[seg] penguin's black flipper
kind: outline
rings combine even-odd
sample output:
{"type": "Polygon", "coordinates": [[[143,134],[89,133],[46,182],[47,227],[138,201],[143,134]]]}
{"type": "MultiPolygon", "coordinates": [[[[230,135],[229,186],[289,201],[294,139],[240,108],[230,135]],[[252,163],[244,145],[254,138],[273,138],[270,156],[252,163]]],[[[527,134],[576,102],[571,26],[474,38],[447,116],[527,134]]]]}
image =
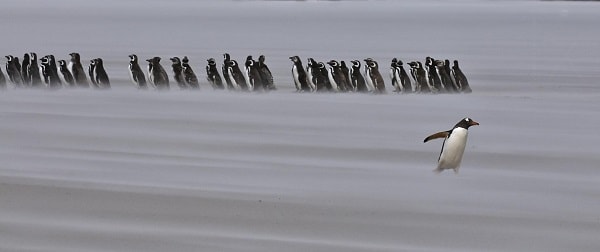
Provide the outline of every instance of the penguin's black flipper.
{"type": "Polygon", "coordinates": [[[434,139],[441,138],[445,138],[449,135],[451,131],[444,131],[442,132],[438,132],[429,136],[424,139],[424,143],[434,139]]]}

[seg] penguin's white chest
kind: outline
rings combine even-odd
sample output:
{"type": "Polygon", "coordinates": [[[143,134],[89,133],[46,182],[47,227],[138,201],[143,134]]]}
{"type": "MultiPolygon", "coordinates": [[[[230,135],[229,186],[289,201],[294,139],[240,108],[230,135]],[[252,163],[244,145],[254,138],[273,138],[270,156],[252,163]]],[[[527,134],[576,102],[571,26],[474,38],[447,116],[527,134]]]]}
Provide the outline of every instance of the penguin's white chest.
{"type": "Polygon", "coordinates": [[[456,172],[460,166],[466,145],[468,133],[467,129],[461,128],[455,128],[452,132],[447,139],[445,139],[439,159],[438,166],[438,170],[449,169],[454,169],[456,172]]]}

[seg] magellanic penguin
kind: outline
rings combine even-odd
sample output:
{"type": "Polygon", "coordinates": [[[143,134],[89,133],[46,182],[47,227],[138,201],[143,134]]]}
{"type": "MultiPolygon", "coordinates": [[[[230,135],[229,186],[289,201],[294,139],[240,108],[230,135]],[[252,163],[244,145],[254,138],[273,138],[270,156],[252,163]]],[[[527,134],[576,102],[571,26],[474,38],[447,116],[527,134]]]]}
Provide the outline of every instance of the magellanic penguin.
{"type": "Polygon", "coordinates": [[[472,126],[479,125],[479,123],[467,117],[456,123],[453,129],[436,133],[429,136],[424,139],[424,142],[439,138],[444,138],[444,140],[438,160],[438,165],[434,172],[439,173],[446,169],[453,169],[455,173],[458,173],[467,141],[468,132],[468,128],[472,126]]]}
{"type": "Polygon", "coordinates": [[[454,60],[452,68],[452,74],[454,77],[455,81],[461,92],[467,93],[471,93],[472,91],[466,77],[463,73],[461,69],[459,67],[458,60],[454,60]]]}
{"type": "Polygon", "coordinates": [[[5,89],[6,87],[6,78],[4,74],[1,69],[0,67],[0,87],[1,89],[5,89]]]}
{"type": "Polygon", "coordinates": [[[8,56],[4,56],[7,58],[6,67],[6,71],[9,79],[15,86],[20,87],[22,86],[23,80],[22,82],[21,69],[20,64],[17,58],[11,55],[6,55],[8,56]]]}
{"type": "Polygon", "coordinates": [[[245,64],[246,82],[251,90],[259,92],[260,91],[264,91],[266,87],[263,83],[260,72],[258,68],[258,63],[254,60],[253,59],[251,55],[248,55],[245,64]]]}
{"type": "Polygon", "coordinates": [[[429,57],[426,57],[425,65],[427,73],[429,85],[433,88],[431,88],[434,93],[437,92],[444,92],[445,90],[443,87],[434,62],[435,60],[432,58],[428,56],[429,57]]]}
{"type": "Polygon", "coordinates": [[[288,58],[293,62],[292,70],[292,74],[295,85],[298,92],[310,92],[311,90],[307,80],[307,76],[302,64],[301,60],[299,56],[293,56],[288,58]]]}
{"type": "Polygon", "coordinates": [[[177,84],[181,89],[186,89],[187,87],[187,83],[186,85],[183,73],[183,69],[180,58],[178,57],[172,57],[170,59],[172,63],[172,69],[174,78],[177,84]]]}
{"type": "Polygon", "coordinates": [[[374,88],[373,92],[378,93],[386,93],[386,91],[383,77],[381,75],[378,69],[378,63],[374,60],[370,58],[368,58],[364,60],[366,64],[365,66],[367,69],[368,75],[364,77],[370,80],[370,83],[372,83],[374,88]]]}
{"type": "Polygon", "coordinates": [[[361,64],[359,60],[352,60],[352,67],[350,71],[352,85],[356,88],[356,92],[359,92],[364,93],[369,92],[369,90],[367,86],[364,78],[361,73],[361,64]]]}
{"type": "Polygon", "coordinates": [[[189,63],[189,60],[187,56],[184,56],[181,61],[182,61],[182,64],[184,79],[186,83],[189,87],[193,89],[197,89],[200,88],[199,82],[197,77],[195,73],[189,63]]]}
{"type": "Polygon", "coordinates": [[[231,61],[230,55],[227,53],[226,53],[222,55],[224,58],[222,68],[223,77],[225,80],[226,85],[227,83],[227,88],[230,90],[236,89],[235,88],[232,83],[229,74],[230,61],[231,61]]]}
{"type": "Polygon", "coordinates": [[[438,60],[433,61],[439,76],[445,92],[452,93],[458,92],[458,91],[454,86],[454,84],[450,76],[450,72],[447,72],[447,70],[444,61],[438,60]]]}
{"type": "Polygon", "coordinates": [[[351,83],[350,71],[345,62],[346,61],[341,60],[340,63],[340,70],[341,70],[343,74],[345,79],[345,83],[347,91],[352,91],[353,93],[356,89],[356,87],[351,83]]]}
{"type": "Polygon", "coordinates": [[[265,57],[264,55],[260,55],[258,61],[258,69],[260,73],[262,81],[263,81],[263,86],[265,86],[266,90],[276,90],[274,83],[273,75],[268,67],[265,62],[265,57]]]}
{"type": "Polygon", "coordinates": [[[28,70],[29,68],[29,64],[31,63],[30,56],[28,53],[25,53],[23,57],[23,59],[21,67],[21,72],[23,83],[23,84],[25,87],[29,87],[31,84],[31,77],[28,70]]]}
{"type": "Polygon", "coordinates": [[[244,91],[248,91],[250,89],[249,88],[246,82],[246,78],[242,72],[237,61],[235,60],[229,60],[229,65],[227,70],[232,87],[233,88],[237,89],[238,88],[244,91]]]}
{"type": "MultiPolygon", "coordinates": [[[[207,79],[208,81],[214,89],[224,89],[224,86],[220,75],[218,71],[216,62],[214,58],[211,58],[207,60],[208,63],[206,67],[207,79]]],[[[227,71],[227,68],[224,68],[224,71],[227,71]]]]}
{"type": "Polygon", "coordinates": [[[321,69],[320,70],[321,65],[325,66],[324,65],[323,63],[318,63],[312,58],[308,58],[307,69],[307,79],[309,83],[313,90],[317,92],[321,92],[328,91],[326,87],[326,83],[328,83],[328,79],[327,75],[323,75],[321,69]]]}
{"type": "Polygon", "coordinates": [[[59,65],[60,71],[66,84],[70,87],[73,87],[75,83],[74,80],[74,79],[70,71],[68,70],[66,61],[64,60],[59,60],[59,65]]]}
{"type": "Polygon", "coordinates": [[[146,78],[139,64],[138,60],[138,56],[134,54],[129,55],[129,59],[130,57],[129,69],[130,77],[133,83],[140,89],[147,89],[146,78]]]}
{"type": "Polygon", "coordinates": [[[415,83],[415,92],[422,93],[430,93],[431,91],[427,81],[427,76],[425,69],[423,69],[422,64],[422,63],[418,61],[415,61],[408,63],[411,68],[411,74],[415,83]]]}
{"type": "Polygon", "coordinates": [[[444,62],[444,67],[445,71],[448,75],[448,77],[452,86],[454,92],[460,92],[460,89],[457,84],[453,75],[452,76],[452,71],[450,65],[450,61],[447,59],[445,59],[444,62]]]}
{"type": "Polygon", "coordinates": [[[101,58],[97,58],[93,60],[95,66],[94,69],[94,74],[95,82],[97,87],[103,89],[107,89],[111,87],[110,81],[107,73],[104,68],[103,64],[103,60],[101,58]]]}
{"type": "Polygon", "coordinates": [[[32,52],[30,53],[29,54],[29,58],[30,62],[27,67],[27,70],[31,80],[30,86],[34,88],[41,87],[42,85],[41,77],[40,72],[40,68],[37,61],[38,60],[37,55],[36,53],[32,52]]]}
{"type": "Polygon", "coordinates": [[[344,75],[341,70],[339,62],[335,60],[330,60],[330,61],[326,63],[330,66],[329,69],[328,75],[329,81],[334,90],[334,91],[347,92],[344,75]]]}
{"type": "Polygon", "coordinates": [[[402,92],[402,87],[400,83],[400,69],[398,68],[397,61],[398,61],[397,58],[393,58],[391,62],[390,69],[390,78],[392,83],[391,83],[394,88],[394,92],[402,92]]]}
{"type": "Polygon", "coordinates": [[[403,66],[403,62],[400,60],[398,60],[397,65],[400,71],[400,83],[403,88],[402,87],[402,92],[405,93],[412,93],[413,91],[412,83],[411,82],[410,78],[405,70],[403,66]]]}
{"type": "Polygon", "coordinates": [[[92,84],[93,87],[98,87],[96,80],[95,73],[96,62],[93,58],[91,61],[90,59],[90,63],[88,67],[88,75],[92,84]]]}
{"type": "Polygon", "coordinates": [[[53,55],[46,55],[48,56],[44,56],[41,60],[41,68],[42,74],[44,78],[44,82],[47,84],[48,88],[59,88],[62,84],[58,74],[57,69],[55,58],[53,55]]]}
{"type": "Polygon", "coordinates": [[[168,89],[170,88],[169,79],[167,73],[160,63],[161,58],[159,57],[154,57],[145,61],[149,62],[148,69],[148,78],[150,83],[157,89],[162,89],[160,90],[168,89]]]}
{"type": "Polygon", "coordinates": [[[77,86],[86,88],[89,87],[86,76],[83,66],[81,62],[80,55],[79,53],[70,53],[71,59],[69,64],[68,67],[74,78],[77,86]]]}

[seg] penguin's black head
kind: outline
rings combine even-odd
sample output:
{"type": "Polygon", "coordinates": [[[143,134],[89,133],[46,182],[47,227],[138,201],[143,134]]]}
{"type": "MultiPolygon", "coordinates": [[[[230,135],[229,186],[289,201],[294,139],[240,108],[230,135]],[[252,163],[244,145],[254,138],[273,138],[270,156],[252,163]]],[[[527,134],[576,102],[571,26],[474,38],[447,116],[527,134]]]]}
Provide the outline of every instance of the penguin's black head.
{"type": "Polygon", "coordinates": [[[448,66],[450,65],[450,61],[447,59],[445,59],[444,62],[445,65],[448,66]]]}
{"type": "Polygon", "coordinates": [[[29,61],[29,57],[30,58],[28,53],[25,53],[23,56],[23,60],[25,61],[29,61]]]}
{"type": "Polygon", "coordinates": [[[216,62],[214,58],[210,58],[208,59],[207,60],[208,64],[211,65],[216,65],[216,62]]]}
{"type": "Polygon", "coordinates": [[[458,60],[454,60],[453,63],[454,64],[453,67],[456,67],[454,68],[459,67],[458,60]]]}
{"type": "Polygon", "coordinates": [[[229,65],[232,67],[234,67],[238,65],[237,61],[235,60],[231,60],[230,62],[229,60],[229,65]]]}
{"type": "Polygon", "coordinates": [[[289,57],[290,60],[294,62],[298,62],[299,61],[299,57],[297,56],[293,56],[289,57]]]}
{"type": "Polygon", "coordinates": [[[59,60],[59,64],[62,68],[62,66],[66,66],[66,61],[64,60],[59,60]]]}
{"type": "Polygon", "coordinates": [[[264,55],[260,55],[258,60],[260,63],[264,63],[265,61],[265,56],[264,55]]]}
{"type": "Polygon", "coordinates": [[[95,59],[94,60],[94,64],[99,65],[103,65],[103,60],[101,58],[97,58],[95,59]]]}
{"type": "Polygon", "coordinates": [[[327,64],[333,67],[338,66],[339,66],[339,64],[336,60],[332,60],[328,62],[327,63],[327,64]]]}
{"type": "Polygon", "coordinates": [[[454,128],[460,127],[461,128],[467,129],[471,126],[479,125],[479,123],[475,121],[468,117],[466,117],[457,123],[454,128]]]}
{"type": "Polygon", "coordinates": [[[137,62],[138,58],[137,55],[133,54],[131,54],[130,56],[129,54],[130,61],[133,62],[137,62]]]}
{"type": "Polygon", "coordinates": [[[378,68],[378,65],[376,61],[372,60],[370,61],[367,62],[367,63],[369,67],[374,68],[378,68]]]}
{"type": "Polygon", "coordinates": [[[351,62],[353,63],[353,67],[360,68],[361,64],[359,60],[352,60],[351,62]]]}
{"type": "Polygon", "coordinates": [[[226,61],[230,60],[230,55],[227,53],[225,53],[223,54],[224,60],[228,60],[226,61]]]}
{"type": "Polygon", "coordinates": [[[340,61],[340,65],[342,68],[347,67],[345,61],[341,60],[343,61],[340,61]]]}
{"type": "Polygon", "coordinates": [[[42,64],[49,64],[49,58],[46,56],[42,58],[41,61],[42,64]]]}
{"type": "Polygon", "coordinates": [[[391,61],[393,65],[394,64],[397,63],[398,59],[397,61],[397,58],[393,58],[391,61]]]}
{"type": "Polygon", "coordinates": [[[444,62],[440,60],[435,60],[434,63],[435,66],[442,67],[444,66],[444,62]]]}
{"type": "Polygon", "coordinates": [[[363,60],[367,63],[368,63],[374,60],[371,58],[367,58],[363,60]]]}
{"type": "Polygon", "coordinates": [[[189,60],[187,56],[184,56],[182,60],[181,59],[182,63],[187,64],[189,63],[189,60]]]}
{"type": "Polygon", "coordinates": [[[311,65],[316,65],[317,63],[313,58],[309,58],[307,59],[308,63],[306,64],[313,66],[311,65]]]}
{"type": "Polygon", "coordinates": [[[10,55],[6,55],[8,56],[5,56],[9,62],[12,62],[14,58],[14,56],[10,55]]]}
{"type": "Polygon", "coordinates": [[[402,66],[403,64],[404,63],[400,60],[398,60],[397,64],[398,66],[402,66]]]}
{"type": "Polygon", "coordinates": [[[169,59],[171,60],[173,64],[181,64],[181,60],[177,57],[173,57],[169,59]]]}
{"type": "Polygon", "coordinates": [[[80,59],[80,54],[78,53],[74,53],[76,52],[68,54],[70,55],[72,60],[79,61],[80,59]]]}
{"type": "Polygon", "coordinates": [[[96,59],[92,59],[91,61],[90,59],[90,65],[93,65],[91,66],[96,65],[96,59]]]}
{"type": "Polygon", "coordinates": [[[247,55],[246,61],[253,61],[253,58],[250,54],[248,57],[247,55]]]}
{"type": "Polygon", "coordinates": [[[28,53],[30,54],[30,58],[32,61],[37,60],[37,54],[33,52],[28,53]]]}

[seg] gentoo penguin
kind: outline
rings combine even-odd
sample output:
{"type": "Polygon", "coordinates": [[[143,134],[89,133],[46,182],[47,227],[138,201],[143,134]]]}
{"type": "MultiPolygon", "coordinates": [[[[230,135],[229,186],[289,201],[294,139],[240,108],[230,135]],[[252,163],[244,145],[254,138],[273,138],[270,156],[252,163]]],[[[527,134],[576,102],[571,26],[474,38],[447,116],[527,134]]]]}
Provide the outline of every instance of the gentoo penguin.
{"type": "Polygon", "coordinates": [[[424,139],[424,142],[439,138],[444,138],[444,140],[438,160],[438,165],[434,172],[439,173],[446,169],[453,169],[455,173],[458,173],[464,151],[466,146],[468,133],[468,129],[470,126],[479,125],[479,123],[467,117],[456,123],[453,129],[436,133],[429,136],[424,139]]]}
{"type": "Polygon", "coordinates": [[[191,88],[196,89],[200,88],[198,79],[193,70],[189,64],[189,60],[187,56],[184,56],[182,60],[182,64],[184,79],[187,85],[191,88]]]}
{"type": "Polygon", "coordinates": [[[21,67],[21,73],[23,81],[23,85],[27,87],[29,87],[31,84],[31,77],[28,70],[29,66],[30,62],[31,64],[30,55],[27,53],[25,53],[23,57],[23,59],[21,67]]]}
{"type": "Polygon", "coordinates": [[[328,77],[331,84],[331,85],[335,91],[347,92],[346,79],[343,72],[342,71],[339,62],[335,60],[330,61],[326,63],[330,66],[329,68],[328,77]]]}
{"type": "Polygon", "coordinates": [[[276,88],[274,84],[274,80],[271,72],[267,65],[265,63],[265,57],[264,55],[260,55],[258,61],[258,69],[260,73],[262,81],[263,81],[263,86],[265,86],[266,90],[276,90],[276,88]]]}
{"type": "Polygon", "coordinates": [[[74,84],[74,79],[70,71],[68,70],[66,61],[64,60],[59,60],[59,65],[60,71],[62,75],[64,80],[68,85],[68,86],[73,87],[75,83],[74,84]]]}
{"type": "MultiPolygon", "coordinates": [[[[206,67],[207,79],[213,88],[214,89],[224,89],[223,83],[217,68],[215,58],[211,58],[207,60],[208,64],[206,67]]],[[[227,67],[223,70],[227,71],[227,67]]]]}
{"type": "Polygon", "coordinates": [[[172,69],[174,76],[174,78],[178,86],[182,89],[186,89],[187,87],[184,77],[183,73],[183,69],[180,58],[178,57],[172,57],[170,59],[172,63],[172,69]]]}
{"type": "Polygon", "coordinates": [[[229,71],[230,63],[231,59],[229,54],[227,53],[223,54],[223,56],[224,58],[222,68],[223,77],[225,80],[226,85],[227,83],[227,88],[230,90],[236,89],[231,81],[231,77],[229,75],[229,71]]]}
{"type": "Polygon", "coordinates": [[[62,83],[58,75],[55,59],[53,55],[46,55],[48,56],[44,56],[41,60],[41,68],[42,74],[44,78],[44,82],[46,83],[49,88],[59,88],[62,84],[62,83]]]}
{"type": "Polygon", "coordinates": [[[129,56],[130,60],[129,67],[130,76],[133,83],[140,89],[147,89],[146,78],[139,64],[137,55],[133,54],[132,54],[130,55],[129,56]]]}
{"type": "Polygon", "coordinates": [[[452,75],[453,75],[457,85],[462,92],[466,93],[470,93],[473,91],[470,87],[466,77],[463,73],[459,67],[458,60],[454,60],[452,70],[452,75]]]}
{"type": "Polygon", "coordinates": [[[429,93],[432,91],[431,90],[427,82],[427,78],[425,69],[423,69],[422,64],[422,63],[418,61],[414,61],[409,63],[409,65],[411,68],[411,74],[415,83],[415,92],[424,93],[429,93]]]}
{"type": "Polygon", "coordinates": [[[360,61],[356,60],[352,60],[352,66],[350,76],[351,74],[351,82],[353,87],[354,85],[356,92],[360,92],[364,93],[365,92],[369,92],[369,90],[367,86],[364,78],[361,73],[361,65],[360,61]]]}
{"type": "Polygon", "coordinates": [[[17,60],[19,59],[11,55],[8,55],[4,57],[8,58],[7,59],[6,67],[6,71],[10,81],[16,86],[18,87],[22,86],[22,80],[20,64],[17,60]]]}
{"type": "Polygon", "coordinates": [[[72,74],[78,87],[82,87],[86,88],[89,87],[83,66],[80,59],[80,54],[78,53],[70,53],[71,59],[68,67],[72,74]]]}
{"type": "Polygon", "coordinates": [[[364,77],[371,80],[369,81],[373,84],[374,90],[374,92],[379,93],[384,93],[386,92],[384,82],[384,80],[380,73],[378,69],[378,63],[374,60],[370,58],[368,58],[364,60],[366,64],[365,67],[369,69],[366,71],[370,74],[369,75],[364,77]]]}
{"type": "Polygon", "coordinates": [[[36,87],[40,87],[42,82],[41,79],[40,72],[40,68],[37,61],[38,60],[37,55],[36,53],[32,52],[30,53],[29,54],[29,58],[30,62],[27,67],[27,71],[29,76],[30,76],[31,81],[30,86],[35,88],[36,87]]]}
{"type": "Polygon", "coordinates": [[[251,55],[249,55],[246,59],[245,65],[246,81],[249,87],[250,88],[254,91],[262,91],[266,88],[263,84],[263,83],[260,72],[258,68],[258,63],[254,60],[253,59],[251,55]]]}
{"type": "Polygon", "coordinates": [[[292,74],[296,88],[298,92],[310,92],[311,90],[307,80],[307,76],[302,64],[301,60],[299,56],[293,56],[288,58],[293,62],[292,70],[292,74]]]}
{"type": "Polygon", "coordinates": [[[98,87],[96,80],[95,73],[96,62],[93,58],[91,61],[90,59],[90,64],[88,67],[88,75],[92,84],[93,87],[98,87]]]}
{"type": "Polygon", "coordinates": [[[433,87],[432,88],[433,92],[444,92],[445,89],[442,86],[440,78],[437,72],[437,71],[436,67],[434,63],[434,59],[428,56],[426,59],[425,65],[427,73],[429,85],[433,87]]]}
{"type": "Polygon", "coordinates": [[[111,87],[110,83],[109,78],[104,68],[103,64],[103,60],[101,58],[97,58],[93,60],[95,66],[94,68],[94,72],[95,82],[97,87],[102,89],[106,89],[111,87]]]}
{"type": "Polygon", "coordinates": [[[434,63],[437,72],[439,76],[445,92],[451,93],[454,92],[458,92],[458,90],[454,88],[454,84],[450,76],[450,72],[447,72],[446,67],[444,63],[444,61],[439,60],[435,60],[434,63]]]}
{"type": "Polygon", "coordinates": [[[353,93],[356,89],[356,87],[352,85],[351,80],[350,74],[349,73],[350,71],[345,62],[346,61],[341,60],[340,63],[340,69],[344,76],[346,81],[345,82],[346,87],[347,91],[352,91],[353,93]]]}
{"type": "Polygon", "coordinates": [[[238,62],[235,60],[229,60],[229,64],[228,69],[227,69],[230,81],[233,88],[238,88],[244,91],[248,91],[249,89],[248,85],[246,83],[246,79],[239,66],[238,62]]]}
{"type": "Polygon", "coordinates": [[[159,57],[154,57],[145,61],[149,62],[148,69],[148,74],[149,82],[157,89],[168,89],[170,88],[169,79],[167,73],[160,63],[161,58],[159,57]]]}

